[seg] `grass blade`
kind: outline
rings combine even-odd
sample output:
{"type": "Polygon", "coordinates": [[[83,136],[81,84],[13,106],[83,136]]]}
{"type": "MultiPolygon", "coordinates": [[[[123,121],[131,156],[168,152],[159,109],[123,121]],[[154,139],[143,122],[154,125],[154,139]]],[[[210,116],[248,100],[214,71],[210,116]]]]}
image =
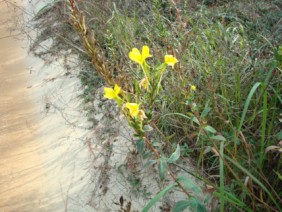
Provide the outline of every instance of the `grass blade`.
{"type": "Polygon", "coordinates": [[[251,101],[252,97],[256,90],[261,84],[260,82],[257,82],[252,88],[249,94],[248,95],[247,99],[245,103],[242,115],[239,126],[237,130],[238,130],[237,137],[235,140],[237,140],[239,132],[241,131],[241,128],[245,119],[245,118],[247,111],[248,108],[251,101]]]}
{"type": "Polygon", "coordinates": [[[266,84],[262,84],[262,90],[264,91],[263,98],[263,113],[262,126],[261,135],[261,143],[259,157],[259,167],[262,168],[264,159],[264,155],[265,139],[266,128],[267,114],[267,97],[266,84]]]}
{"type": "Polygon", "coordinates": [[[173,183],[175,184],[172,184],[168,186],[156,195],[145,207],[142,211],[142,212],[146,212],[161,198],[168,192],[177,185],[177,183],[173,183]]]}

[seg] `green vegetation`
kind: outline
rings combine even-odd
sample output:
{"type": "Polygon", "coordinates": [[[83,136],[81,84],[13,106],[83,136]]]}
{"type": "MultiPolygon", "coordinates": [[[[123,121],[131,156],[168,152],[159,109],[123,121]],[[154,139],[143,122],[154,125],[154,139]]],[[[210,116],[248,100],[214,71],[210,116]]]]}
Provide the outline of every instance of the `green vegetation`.
{"type": "Polygon", "coordinates": [[[99,1],[90,0],[77,2],[70,0],[67,7],[74,28],[82,39],[75,49],[81,51],[83,44],[85,53],[81,58],[93,63],[95,76],[97,72],[107,85],[106,97],[116,100],[126,118],[138,136],[137,148],[140,155],[150,152],[151,162],[159,164],[160,180],[168,172],[175,182],[164,189],[144,207],[144,212],[168,192],[177,187],[185,193],[187,198],[176,203],[172,211],[181,211],[188,207],[196,211],[205,211],[204,202],[198,198],[199,188],[188,179],[174,174],[171,169],[179,161],[191,156],[195,161],[196,171],[195,175],[207,184],[215,197],[218,197],[220,211],[282,211],[282,181],[281,177],[282,163],[281,155],[282,149],[281,112],[282,100],[281,96],[282,52],[282,3],[276,0],[264,1],[243,0],[239,1],[211,1],[159,0],[99,1]],[[152,57],[147,56],[143,61],[130,60],[128,54],[135,47],[140,50],[144,46],[149,46],[152,57]],[[170,64],[162,58],[167,54],[179,61],[173,68],[165,66],[170,64]],[[142,88],[144,81],[148,84],[146,89],[142,88]],[[137,105],[126,105],[126,103],[134,103],[137,105]]]}

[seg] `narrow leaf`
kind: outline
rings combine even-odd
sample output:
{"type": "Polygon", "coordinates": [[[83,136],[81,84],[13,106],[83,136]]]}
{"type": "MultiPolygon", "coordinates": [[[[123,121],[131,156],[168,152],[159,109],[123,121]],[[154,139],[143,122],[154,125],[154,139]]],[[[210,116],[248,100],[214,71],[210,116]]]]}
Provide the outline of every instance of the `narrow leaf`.
{"type": "Polygon", "coordinates": [[[181,212],[187,208],[189,205],[190,207],[190,201],[188,200],[181,200],[183,201],[178,201],[175,205],[172,210],[172,212],[181,212]]]}
{"type": "MultiPolygon", "coordinates": [[[[246,204],[239,199],[233,194],[226,191],[224,191],[225,193],[225,201],[227,201],[232,204],[236,205],[241,208],[245,210],[244,211],[252,212],[250,211],[252,211],[246,204]]],[[[219,194],[216,190],[213,194],[214,196],[219,197],[220,197],[220,192],[219,194]]]]}
{"type": "Polygon", "coordinates": [[[138,153],[141,154],[143,153],[144,149],[144,140],[143,139],[139,139],[136,143],[138,153]]]}
{"type": "Polygon", "coordinates": [[[205,118],[207,116],[211,109],[210,107],[205,107],[205,108],[202,113],[201,116],[201,118],[205,118]]]}
{"type": "Polygon", "coordinates": [[[191,197],[189,201],[190,201],[190,208],[195,210],[192,211],[201,212],[207,212],[206,208],[202,202],[197,198],[195,197],[191,197]]]}
{"type": "Polygon", "coordinates": [[[172,154],[168,160],[167,163],[172,163],[179,159],[180,155],[180,147],[178,143],[177,146],[177,147],[174,153],[172,153],[172,154]]]}
{"type": "Polygon", "coordinates": [[[143,129],[145,132],[149,132],[153,130],[153,128],[149,125],[145,125],[143,129]]]}
{"type": "Polygon", "coordinates": [[[159,169],[160,173],[160,179],[163,180],[167,169],[167,165],[166,160],[163,156],[160,161],[159,168],[160,166],[160,171],[159,169]]]}
{"type": "Polygon", "coordinates": [[[192,191],[196,193],[197,193],[197,194],[202,192],[199,186],[192,180],[191,179],[184,176],[181,176],[177,178],[177,181],[187,190],[192,191]]]}
{"type": "Polygon", "coordinates": [[[168,192],[172,189],[178,184],[175,183],[173,184],[168,186],[156,195],[145,207],[142,211],[142,212],[146,212],[157,202],[164,196],[165,196],[167,192],[168,192]]]}
{"type": "Polygon", "coordinates": [[[260,85],[262,83],[258,82],[252,87],[252,88],[249,94],[248,95],[247,99],[245,103],[242,115],[238,129],[238,132],[242,131],[241,130],[241,128],[245,119],[245,118],[247,111],[248,108],[251,101],[251,99],[253,95],[256,90],[260,85]]]}
{"type": "Polygon", "coordinates": [[[211,136],[211,139],[221,141],[226,141],[226,139],[221,135],[217,135],[215,136],[211,136]]]}
{"type": "Polygon", "coordinates": [[[145,169],[153,165],[158,161],[155,160],[149,160],[144,164],[143,168],[145,169]]]}
{"type": "Polygon", "coordinates": [[[213,134],[217,132],[214,128],[208,125],[208,127],[207,125],[204,129],[209,132],[213,133],[213,134]]]}

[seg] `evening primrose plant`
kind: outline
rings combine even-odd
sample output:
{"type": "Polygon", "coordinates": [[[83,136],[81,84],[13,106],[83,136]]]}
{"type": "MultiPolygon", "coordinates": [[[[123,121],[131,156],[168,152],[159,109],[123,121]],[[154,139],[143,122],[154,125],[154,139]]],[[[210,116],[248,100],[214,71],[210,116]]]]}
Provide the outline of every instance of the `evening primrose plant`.
{"type": "MultiPolygon", "coordinates": [[[[158,161],[159,167],[160,180],[164,180],[165,173],[168,173],[172,178],[174,182],[156,195],[146,206],[143,210],[143,212],[147,212],[156,202],[168,192],[176,187],[177,187],[187,196],[187,200],[177,202],[173,211],[179,211],[179,208],[185,208],[189,206],[202,209],[200,211],[206,211],[204,204],[195,196],[201,194],[201,189],[190,179],[183,176],[177,177],[170,168],[170,163],[174,162],[180,158],[180,147],[178,144],[175,151],[168,159],[157,149],[146,135],[146,132],[152,129],[150,126],[153,115],[155,101],[157,101],[158,95],[161,89],[161,82],[168,65],[173,68],[178,61],[173,55],[164,55],[164,61],[161,65],[151,68],[145,60],[151,57],[149,46],[143,46],[141,53],[137,48],[133,48],[129,53],[129,58],[140,66],[143,74],[140,78],[132,81],[132,83],[135,88],[134,92],[125,91],[116,84],[114,88],[104,87],[104,97],[106,98],[115,100],[117,104],[126,118],[129,124],[135,130],[135,135],[138,139],[137,144],[137,149],[139,153],[141,153],[140,149],[143,149],[144,144],[152,152],[156,159],[151,161],[158,161]],[[196,193],[191,194],[191,190],[196,193]]],[[[191,101],[196,90],[196,86],[191,84],[191,101]]]]}
{"type": "Polygon", "coordinates": [[[136,63],[141,67],[143,73],[140,79],[133,80],[132,84],[135,88],[135,92],[131,92],[125,91],[120,87],[116,84],[114,88],[106,87],[104,89],[104,97],[106,98],[115,100],[128,121],[135,131],[138,138],[143,138],[144,134],[144,126],[150,123],[150,120],[152,116],[153,106],[159,92],[161,85],[162,77],[166,70],[167,66],[171,66],[173,69],[178,60],[172,55],[165,55],[163,63],[156,68],[152,68],[147,64],[146,59],[152,57],[150,50],[148,46],[143,46],[141,53],[137,48],[133,48],[128,55],[131,60],[136,63]]]}

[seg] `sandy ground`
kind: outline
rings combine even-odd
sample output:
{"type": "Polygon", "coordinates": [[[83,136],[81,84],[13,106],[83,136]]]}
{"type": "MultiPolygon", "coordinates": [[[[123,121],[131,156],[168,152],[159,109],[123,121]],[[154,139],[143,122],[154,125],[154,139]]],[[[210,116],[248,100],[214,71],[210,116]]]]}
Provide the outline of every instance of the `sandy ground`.
{"type": "MultiPolygon", "coordinates": [[[[6,2],[0,2],[0,80],[0,159],[0,211],[62,211],[66,209],[80,211],[91,211],[91,207],[86,208],[92,190],[90,186],[92,175],[88,170],[92,163],[86,142],[88,123],[80,104],[78,96],[81,92],[79,81],[73,74],[67,75],[59,61],[51,65],[47,65],[42,61],[27,54],[27,41],[20,37],[11,36],[21,33],[12,28],[16,25],[11,21],[21,17],[22,13],[6,2]]],[[[15,5],[20,6],[22,2],[18,1],[15,5]]]]}

